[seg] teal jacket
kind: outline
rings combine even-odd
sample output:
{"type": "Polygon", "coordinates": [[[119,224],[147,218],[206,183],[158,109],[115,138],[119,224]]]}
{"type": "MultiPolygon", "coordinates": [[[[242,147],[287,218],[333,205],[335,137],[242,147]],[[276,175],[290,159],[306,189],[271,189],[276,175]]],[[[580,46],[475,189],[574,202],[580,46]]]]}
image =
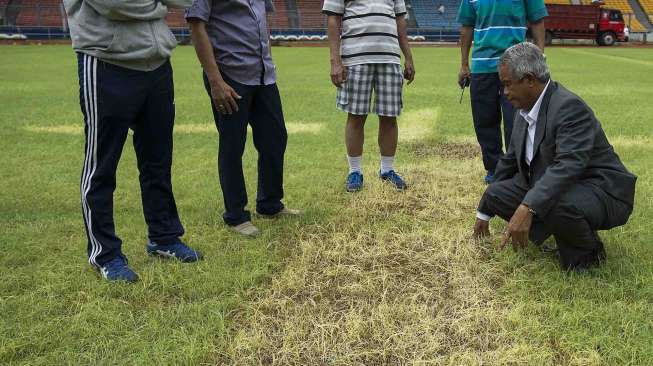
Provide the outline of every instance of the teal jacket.
{"type": "Polygon", "coordinates": [[[151,71],[162,65],[170,56],[172,51],[177,45],[176,39],[168,27],[164,19],[169,8],[186,8],[193,4],[191,0],[63,0],[68,18],[68,22],[74,50],[86,54],[96,57],[105,62],[130,69],[142,71],[151,71]]]}

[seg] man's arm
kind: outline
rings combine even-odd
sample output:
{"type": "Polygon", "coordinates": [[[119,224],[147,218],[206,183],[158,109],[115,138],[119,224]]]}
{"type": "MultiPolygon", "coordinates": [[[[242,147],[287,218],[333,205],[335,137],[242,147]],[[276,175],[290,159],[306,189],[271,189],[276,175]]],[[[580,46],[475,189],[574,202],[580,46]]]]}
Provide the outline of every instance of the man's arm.
{"type": "Polygon", "coordinates": [[[404,14],[397,16],[396,20],[397,30],[399,38],[399,44],[401,49],[404,56],[404,78],[408,80],[408,84],[411,84],[414,79],[415,73],[412,53],[410,47],[408,40],[407,29],[407,24],[404,14]]]}
{"type": "Polygon", "coordinates": [[[529,0],[525,1],[526,19],[531,25],[531,34],[536,45],[544,52],[545,40],[545,32],[544,19],[548,14],[544,0],[529,0]]]}
{"type": "Polygon", "coordinates": [[[588,107],[580,99],[573,99],[563,104],[550,122],[559,124],[555,138],[556,152],[553,164],[548,167],[543,175],[526,194],[522,203],[534,210],[539,217],[546,217],[551,208],[557,203],[560,198],[584,173],[594,144],[595,134],[595,122],[588,107]]]}
{"type": "Polygon", "coordinates": [[[543,51],[544,51],[545,43],[545,30],[544,21],[545,20],[541,19],[535,23],[531,23],[531,33],[534,41],[537,46],[543,51]]]}
{"type": "Polygon", "coordinates": [[[118,21],[133,20],[157,20],[165,17],[168,11],[166,6],[161,2],[153,0],[131,0],[127,1],[115,0],[83,0],[90,6],[103,16],[109,19],[118,21]]]}
{"type": "Polygon", "coordinates": [[[211,95],[215,106],[219,112],[229,114],[238,111],[238,107],[237,100],[241,98],[224,80],[221,75],[218,67],[210,40],[206,31],[206,26],[204,21],[194,18],[187,19],[191,29],[191,38],[198,58],[209,81],[211,91],[211,95]]]}
{"type": "Polygon", "coordinates": [[[463,85],[462,83],[464,78],[469,78],[471,75],[469,59],[469,56],[474,34],[474,26],[462,26],[460,30],[461,59],[461,67],[458,76],[458,81],[459,85],[463,85]]]}
{"type": "Polygon", "coordinates": [[[347,77],[346,70],[343,66],[340,51],[341,39],[340,39],[342,19],[342,15],[329,14],[327,19],[328,25],[328,37],[330,49],[331,77],[332,83],[337,87],[341,87],[347,77]]]}

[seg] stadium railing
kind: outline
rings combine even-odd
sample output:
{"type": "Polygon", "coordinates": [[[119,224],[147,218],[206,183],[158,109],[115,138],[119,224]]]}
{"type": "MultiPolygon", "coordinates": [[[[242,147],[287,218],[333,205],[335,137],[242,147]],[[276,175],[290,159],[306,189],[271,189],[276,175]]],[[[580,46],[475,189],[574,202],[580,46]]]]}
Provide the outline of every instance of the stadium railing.
{"type": "MultiPolygon", "coordinates": [[[[7,3],[0,15],[0,39],[64,40],[69,38],[67,22],[64,9],[61,3],[55,4],[51,2],[41,3],[31,3],[29,1],[18,8],[7,10],[7,3]],[[13,19],[6,16],[13,13],[13,19]]],[[[281,9],[284,14],[271,14],[268,18],[268,24],[272,40],[277,41],[322,41],[326,39],[326,17],[316,11],[308,14],[305,9],[289,10],[285,8],[281,9]],[[299,20],[299,27],[290,27],[288,20],[293,11],[299,20]]],[[[409,38],[414,41],[445,42],[457,42],[459,38],[459,25],[454,21],[441,22],[437,27],[421,27],[409,29],[409,38]]],[[[166,18],[173,32],[182,43],[188,42],[190,34],[183,15],[183,11],[170,11],[170,15],[166,18]]],[[[637,21],[634,14],[626,14],[624,16],[625,24],[630,25],[637,21]]],[[[636,32],[636,27],[630,27],[631,33],[636,32]]]]}

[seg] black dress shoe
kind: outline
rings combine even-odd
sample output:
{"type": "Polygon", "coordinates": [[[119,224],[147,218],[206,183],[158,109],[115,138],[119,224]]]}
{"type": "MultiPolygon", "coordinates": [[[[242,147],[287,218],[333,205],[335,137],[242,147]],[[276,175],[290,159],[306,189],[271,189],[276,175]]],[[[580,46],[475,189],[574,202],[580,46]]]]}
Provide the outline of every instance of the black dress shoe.
{"type": "Polygon", "coordinates": [[[558,254],[558,250],[557,246],[555,242],[550,242],[548,243],[546,242],[541,244],[540,249],[541,253],[544,254],[552,254],[556,255],[558,254]]]}
{"type": "Polygon", "coordinates": [[[597,245],[594,251],[586,256],[575,266],[569,270],[579,274],[588,272],[591,268],[599,266],[603,261],[605,261],[607,256],[604,247],[603,243],[600,238],[596,232],[593,233],[597,241],[597,245]]]}

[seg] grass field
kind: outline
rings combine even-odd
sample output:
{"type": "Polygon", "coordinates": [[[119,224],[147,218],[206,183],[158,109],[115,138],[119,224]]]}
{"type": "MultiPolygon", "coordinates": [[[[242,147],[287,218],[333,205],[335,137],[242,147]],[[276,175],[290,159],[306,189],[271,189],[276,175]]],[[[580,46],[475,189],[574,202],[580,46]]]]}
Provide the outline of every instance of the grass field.
{"type": "MultiPolygon", "coordinates": [[[[3,158],[0,183],[0,364],[158,364],[393,365],[402,364],[473,365],[653,365],[653,128],[653,61],[651,49],[553,48],[546,51],[553,77],[584,98],[593,109],[625,164],[639,176],[635,211],[628,225],[602,234],[608,251],[608,263],[586,276],[566,275],[559,271],[555,259],[532,248],[521,254],[497,251],[498,237],[480,245],[470,240],[475,207],[483,188],[483,171],[473,133],[468,96],[462,105],[458,105],[459,90],[455,85],[459,51],[454,48],[415,48],[417,80],[406,88],[397,165],[412,187],[399,195],[374,178],[378,163],[375,119],[368,121],[364,163],[366,190],[353,195],[342,192],[346,165],[343,143],[343,115],[334,109],[334,91],[328,79],[328,50],[324,48],[274,48],[289,137],[286,165],[286,204],[307,210],[301,219],[256,220],[264,235],[251,241],[231,234],[221,222],[222,203],[216,172],[217,137],[192,47],[179,47],[174,54],[177,111],[173,181],[187,242],[205,253],[206,261],[188,266],[147,258],[144,248],[146,228],[143,222],[134,154],[129,139],[119,169],[115,201],[117,230],[124,242],[123,250],[142,280],[134,285],[105,283],[86,263],[85,240],[78,194],[84,148],[75,56],[69,46],[0,46],[0,123],[3,158]]],[[[251,202],[255,197],[256,154],[250,140],[244,160],[251,202]]],[[[493,221],[493,234],[499,231],[504,223],[493,221]]]]}

